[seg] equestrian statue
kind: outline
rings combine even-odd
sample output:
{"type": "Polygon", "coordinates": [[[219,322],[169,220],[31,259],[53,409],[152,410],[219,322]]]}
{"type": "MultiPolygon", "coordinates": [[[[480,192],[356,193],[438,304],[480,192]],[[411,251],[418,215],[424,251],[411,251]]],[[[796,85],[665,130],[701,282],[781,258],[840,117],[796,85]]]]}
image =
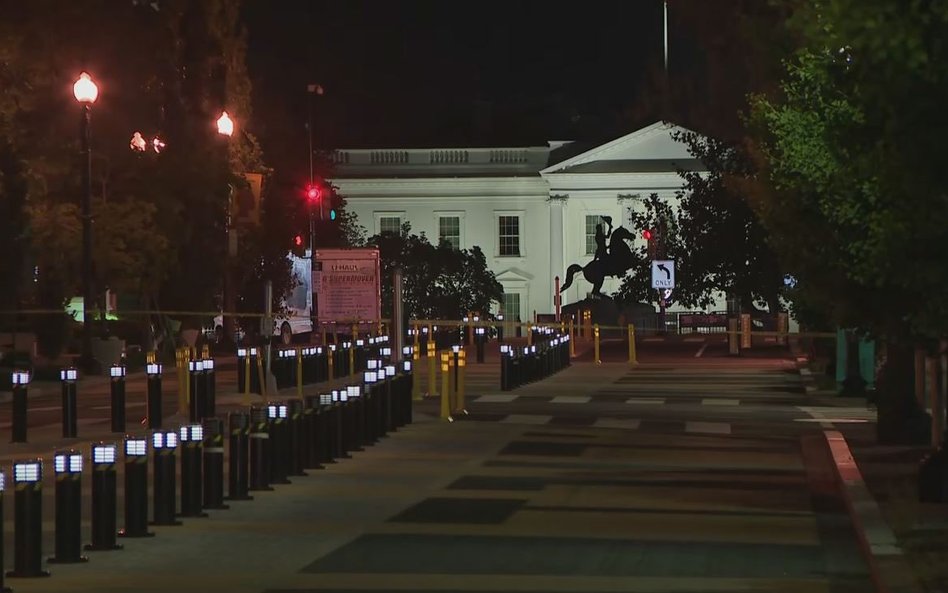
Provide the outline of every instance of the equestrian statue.
{"type": "Polygon", "coordinates": [[[568,267],[566,273],[566,280],[560,290],[560,294],[564,292],[570,287],[575,273],[582,272],[586,281],[593,285],[592,295],[596,297],[606,297],[600,292],[606,276],[623,277],[628,269],[634,265],[634,259],[628,242],[633,241],[633,235],[623,227],[612,228],[612,218],[604,215],[601,219],[607,224],[608,230],[604,232],[602,222],[597,224],[595,234],[596,250],[593,260],[583,266],[574,263],[568,267]]]}

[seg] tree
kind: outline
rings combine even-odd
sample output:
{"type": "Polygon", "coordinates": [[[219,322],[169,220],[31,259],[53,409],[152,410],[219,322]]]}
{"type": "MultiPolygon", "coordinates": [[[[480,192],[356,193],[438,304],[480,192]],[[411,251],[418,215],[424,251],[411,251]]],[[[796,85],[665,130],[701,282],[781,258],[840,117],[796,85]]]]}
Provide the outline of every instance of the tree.
{"type": "Polygon", "coordinates": [[[424,235],[410,234],[410,224],[404,223],[402,233],[382,233],[369,238],[366,245],[377,247],[380,253],[383,315],[391,316],[393,309],[393,275],[396,268],[401,268],[404,281],[403,298],[407,317],[417,319],[460,319],[472,311],[489,312],[492,303],[501,301],[504,290],[487,266],[486,258],[479,247],[458,250],[446,242],[433,246],[424,235]]]}
{"type": "Polygon", "coordinates": [[[758,97],[755,103],[756,147],[764,159],[775,191],[759,193],[758,212],[798,280],[800,289],[817,303],[831,303],[832,320],[884,338],[888,355],[879,390],[879,437],[884,440],[912,439],[912,420],[917,413],[910,382],[913,346],[930,344],[948,332],[948,270],[938,250],[948,227],[948,201],[943,180],[944,103],[948,98],[948,73],[938,66],[948,57],[948,47],[940,41],[948,23],[948,4],[915,1],[890,5],[849,0],[828,0],[817,5],[801,4],[793,18],[801,37],[801,48],[788,62],[779,97],[758,97]],[[806,226],[793,232],[786,221],[802,221],[806,226]]]}

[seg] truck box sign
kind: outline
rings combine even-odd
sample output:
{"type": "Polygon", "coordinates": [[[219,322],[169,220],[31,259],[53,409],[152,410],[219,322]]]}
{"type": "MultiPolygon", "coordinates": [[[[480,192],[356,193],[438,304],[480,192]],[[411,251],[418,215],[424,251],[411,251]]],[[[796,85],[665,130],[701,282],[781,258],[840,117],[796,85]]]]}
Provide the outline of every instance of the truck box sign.
{"type": "Polygon", "coordinates": [[[378,321],[380,317],[380,267],[378,250],[373,248],[359,248],[355,249],[316,249],[313,278],[313,288],[317,306],[316,312],[319,323],[350,323],[358,321],[378,321]]]}

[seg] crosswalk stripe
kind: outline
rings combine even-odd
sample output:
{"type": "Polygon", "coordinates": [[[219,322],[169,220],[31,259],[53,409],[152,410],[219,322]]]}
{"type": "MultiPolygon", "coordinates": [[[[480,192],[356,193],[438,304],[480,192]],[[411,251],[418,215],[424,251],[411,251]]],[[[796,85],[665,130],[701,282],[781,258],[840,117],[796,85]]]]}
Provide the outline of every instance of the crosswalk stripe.
{"type": "Polygon", "coordinates": [[[557,396],[552,399],[550,403],[571,404],[582,404],[587,403],[592,399],[588,396],[557,396]]]}
{"type": "Polygon", "coordinates": [[[499,422],[514,424],[522,424],[539,425],[546,424],[552,419],[552,415],[539,415],[517,414],[513,414],[507,416],[499,422]]]}
{"type": "Polygon", "coordinates": [[[518,395],[514,394],[492,394],[488,395],[482,395],[473,401],[477,403],[508,403],[517,399],[518,395]]]}
{"type": "Polygon", "coordinates": [[[695,421],[690,421],[685,423],[685,432],[692,433],[723,434],[731,434],[731,426],[729,423],[717,422],[695,421]]]}
{"type": "Polygon", "coordinates": [[[700,402],[704,405],[718,405],[725,406],[740,405],[740,399],[721,398],[705,398],[700,402]]]}
{"type": "Polygon", "coordinates": [[[661,405],[665,403],[665,398],[630,398],[624,403],[631,404],[661,405]]]}
{"type": "Polygon", "coordinates": [[[641,419],[630,419],[608,418],[600,418],[592,425],[597,428],[607,428],[620,429],[637,430],[641,423],[641,419]]]}

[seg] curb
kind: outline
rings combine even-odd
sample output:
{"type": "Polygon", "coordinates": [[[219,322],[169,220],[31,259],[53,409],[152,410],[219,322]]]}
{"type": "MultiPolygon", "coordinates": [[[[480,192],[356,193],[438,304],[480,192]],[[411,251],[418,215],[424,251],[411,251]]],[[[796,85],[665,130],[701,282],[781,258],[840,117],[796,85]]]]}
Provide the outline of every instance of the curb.
{"type": "Polygon", "coordinates": [[[858,538],[860,550],[869,568],[870,576],[877,593],[920,593],[922,589],[911,571],[894,534],[886,522],[876,501],[868,489],[844,436],[837,430],[824,430],[823,434],[834,463],[834,472],[852,524],[858,538]]]}

